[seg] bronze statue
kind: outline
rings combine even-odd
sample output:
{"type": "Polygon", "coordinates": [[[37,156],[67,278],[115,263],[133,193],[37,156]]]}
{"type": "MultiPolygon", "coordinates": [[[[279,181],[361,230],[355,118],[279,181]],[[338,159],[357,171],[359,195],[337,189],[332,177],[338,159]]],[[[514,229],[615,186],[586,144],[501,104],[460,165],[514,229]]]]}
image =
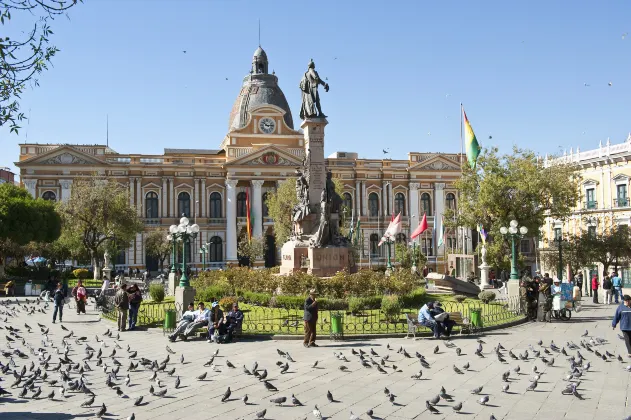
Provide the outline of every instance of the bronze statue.
{"type": "Polygon", "coordinates": [[[300,119],[315,118],[326,118],[321,109],[320,100],[318,90],[318,85],[323,85],[326,92],[329,92],[329,84],[321,80],[315,68],[315,64],[311,58],[307,71],[304,74],[300,84],[300,88],[302,92],[302,104],[300,114],[300,119]]]}
{"type": "Polygon", "coordinates": [[[317,232],[311,240],[311,245],[317,248],[323,247],[329,244],[331,238],[330,237],[329,221],[330,215],[330,206],[327,202],[326,195],[326,191],[323,190],[321,195],[319,219],[318,228],[317,232]]]}

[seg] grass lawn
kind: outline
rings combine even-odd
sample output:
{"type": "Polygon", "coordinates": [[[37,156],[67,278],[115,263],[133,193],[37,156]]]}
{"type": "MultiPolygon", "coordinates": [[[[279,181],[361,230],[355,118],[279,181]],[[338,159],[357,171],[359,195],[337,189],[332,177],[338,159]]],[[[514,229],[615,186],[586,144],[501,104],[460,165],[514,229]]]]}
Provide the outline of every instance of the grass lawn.
{"type": "MultiPolygon", "coordinates": [[[[102,285],[103,281],[101,280],[87,279],[83,279],[82,282],[85,288],[86,287],[96,287],[100,288],[102,285]]],[[[76,286],[78,282],[79,279],[75,278],[73,278],[68,280],[68,287],[72,288],[76,286]]]]}

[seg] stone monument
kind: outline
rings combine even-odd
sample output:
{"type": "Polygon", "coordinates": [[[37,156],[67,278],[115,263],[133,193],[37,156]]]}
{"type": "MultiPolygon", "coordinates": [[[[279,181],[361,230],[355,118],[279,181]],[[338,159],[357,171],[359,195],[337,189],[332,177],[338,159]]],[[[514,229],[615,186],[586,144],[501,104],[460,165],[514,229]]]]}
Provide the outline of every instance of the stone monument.
{"type": "Polygon", "coordinates": [[[291,237],[282,247],[281,274],[288,274],[299,271],[303,271],[320,276],[330,276],[341,270],[356,272],[356,267],[349,240],[339,234],[339,213],[341,198],[335,191],[331,172],[326,172],[324,153],[324,129],[328,122],[322,111],[317,87],[322,84],[328,93],[329,86],[319,78],[312,59],[300,83],[302,95],[302,103],[300,115],[303,120],[301,125],[305,138],[305,156],[302,167],[296,169],[296,193],[298,201],[292,212],[292,221],[293,225],[291,237]]]}
{"type": "Polygon", "coordinates": [[[485,245],[483,245],[481,251],[482,264],[479,266],[480,272],[480,289],[482,290],[486,289],[491,288],[489,281],[489,273],[490,267],[486,261],[486,253],[487,253],[485,245]]]}
{"type": "Polygon", "coordinates": [[[102,278],[103,280],[107,279],[107,280],[111,281],[111,271],[112,271],[110,267],[110,256],[109,254],[106,250],[104,253],[104,266],[102,270],[102,278]]]}

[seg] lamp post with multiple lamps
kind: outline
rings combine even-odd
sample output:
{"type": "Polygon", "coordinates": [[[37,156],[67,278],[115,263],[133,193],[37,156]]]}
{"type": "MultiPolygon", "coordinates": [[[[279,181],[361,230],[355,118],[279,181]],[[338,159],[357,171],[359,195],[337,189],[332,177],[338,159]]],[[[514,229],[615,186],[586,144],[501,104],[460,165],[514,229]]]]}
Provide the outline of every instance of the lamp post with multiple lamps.
{"type": "Polygon", "coordinates": [[[196,238],[199,232],[199,227],[196,223],[191,225],[189,219],[184,216],[180,220],[180,225],[172,225],[169,229],[172,238],[182,243],[182,266],[181,264],[182,273],[179,284],[175,291],[176,299],[176,304],[183,308],[186,303],[193,301],[195,296],[195,290],[190,285],[187,273],[187,255],[186,250],[189,243],[196,238]]]}
{"type": "Polygon", "coordinates": [[[526,235],[529,230],[524,226],[519,227],[517,220],[512,220],[508,228],[504,227],[500,227],[500,233],[505,237],[510,237],[511,241],[511,269],[510,280],[519,280],[519,274],[517,270],[517,253],[516,240],[520,239],[526,235]]]}
{"type": "Polygon", "coordinates": [[[202,258],[202,270],[205,271],[206,257],[207,253],[208,255],[210,243],[203,244],[200,248],[199,252],[202,258]]]}
{"type": "Polygon", "coordinates": [[[557,277],[561,282],[562,280],[563,273],[563,269],[562,250],[563,244],[567,242],[566,240],[562,238],[562,235],[559,235],[552,240],[557,244],[559,256],[557,257],[559,258],[557,272],[557,277]]]}
{"type": "Polygon", "coordinates": [[[416,248],[417,246],[416,241],[413,240],[409,242],[409,245],[412,249],[411,261],[412,263],[411,271],[412,273],[416,273],[418,269],[417,266],[417,255],[416,248]]]}

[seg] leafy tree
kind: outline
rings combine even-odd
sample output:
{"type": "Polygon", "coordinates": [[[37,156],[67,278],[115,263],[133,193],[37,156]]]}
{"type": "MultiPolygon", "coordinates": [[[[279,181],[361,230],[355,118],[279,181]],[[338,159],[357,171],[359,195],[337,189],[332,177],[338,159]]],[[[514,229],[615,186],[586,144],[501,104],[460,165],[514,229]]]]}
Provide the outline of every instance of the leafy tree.
{"type": "Polygon", "coordinates": [[[166,239],[167,233],[159,230],[155,230],[150,232],[147,236],[145,240],[145,247],[147,255],[155,258],[159,260],[160,266],[160,270],[163,271],[164,265],[164,260],[171,255],[172,248],[171,243],[166,239]]]}
{"type": "Polygon", "coordinates": [[[537,236],[547,217],[563,219],[571,215],[574,205],[580,199],[579,186],[580,178],[574,171],[574,167],[569,164],[559,163],[544,167],[537,157],[532,151],[515,148],[511,154],[499,155],[497,148],[490,148],[479,156],[476,169],[471,169],[468,164],[463,166],[463,176],[455,183],[460,195],[457,212],[449,209],[445,212],[445,222],[448,227],[463,226],[474,227],[481,223],[490,236],[487,242],[487,260],[491,266],[506,267],[510,264],[510,244],[504,240],[499,231],[501,226],[508,226],[511,220],[516,219],[521,226],[527,226],[530,236],[537,236]]]}
{"type": "Polygon", "coordinates": [[[416,248],[416,252],[414,252],[414,248],[410,247],[406,244],[402,243],[397,243],[395,246],[396,259],[400,262],[400,267],[408,269],[412,267],[412,258],[414,254],[416,258],[416,265],[419,271],[423,269],[427,261],[426,256],[422,254],[421,249],[418,245],[416,248]]]}
{"type": "MultiPolygon", "coordinates": [[[[591,243],[594,238],[589,237],[588,233],[584,231],[576,235],[570,234],[565,236],[565,240],[561,242],[562,260],[563,265],[562,269],[566,271],[566,266],[569,265],[572,271],[575,272],[594,263],[594,255],[591,243]]],[[[555,274],[558,273],[559,257],[559,242],[552,241],[548,241],[546,248],[541,249],[540,253],[542,264],[555,274]]]]}
{"type": "Polygon", "coordinates": [[[80,242],[84,249],[88,251],[94,270],[95,280],[98,275],[98,268],[97,259],[109,241],[116,241],[127,245],[144,228],[135,210],[129,203],[129,194],[127,189],[117,182],[95,177],[84,179],[78,179],[74,182],[70,199],[66,202],[58,204],[63,222],[63,232],[64,240],[76,246],[80,242]]]}
{"type": "Polygon", "coordinates": [[[253,266],[254,262],[258,259],[258,260],[262,259],[267,248],[267,244],[263,237],[257,237],[253,236],[248,242],[247,235],[242,235],[239,239],[237,251],[240,258],[247,259],[249,267],[253,266]]]}
{"type": "Polygon", "coordinates": [[[0,126],[9,123],[10,131],[17,134],[19,127],[18,123],[25,118],[19,107],[19,100],[27,84],[38,85],[37,75],[48,68],[49,63],[59,49],[49,44],[49,39],[53,32],[48,24],[56,15],[64,14],[77,3],[77,0],[2,0],[0,4],[0,25],[6,28],[13,17],[12,13],[28,12],[32,17],[37,19],[32,28],[23,38],[15,40],[9,37],[0,37],[0,126]]]}
{"type": "Polygon", "coordinates": [[[603,265],[603,276],[609,274],[609,267],[621,264],[625,264],[631,261],[631,237],[630,232],[627,226],[614,226],[602,232],[590,235],[584,234],[581,238],[585,246],[589,251],[589,256],[590,262],[597,262],[603,265]]]}

